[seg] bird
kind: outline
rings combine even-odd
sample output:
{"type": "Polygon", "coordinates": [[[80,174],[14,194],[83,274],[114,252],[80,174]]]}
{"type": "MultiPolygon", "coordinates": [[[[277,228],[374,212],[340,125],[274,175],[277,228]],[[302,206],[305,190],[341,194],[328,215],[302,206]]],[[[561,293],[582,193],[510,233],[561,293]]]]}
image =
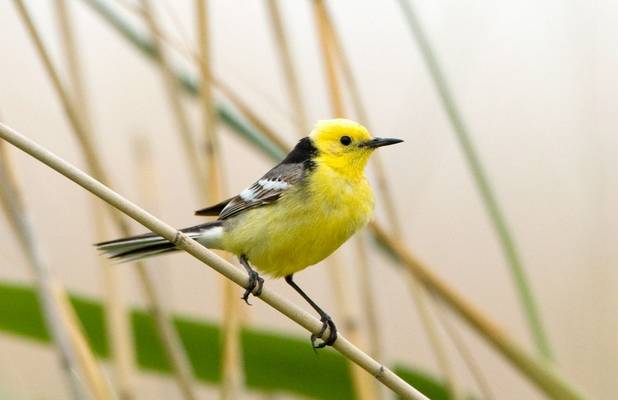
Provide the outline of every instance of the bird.
{"type": "MultiPolygon", "coordinates": [[[[404,141],[394,138],[374,138],[364,126],[348,119],[338,118],[318,121],[308,136],[301,139],[283,160],[251,185],[235,196],[216,204],[196,211],[196,216],[216,216],[218,219],[180,230],[190,238],[210,249],[220,249],[235,254],[250,277],[242,298],[247,304],[250,295],[259,296],[265,283],[260,273],[273,278],[282,278],[319,314],[322,324],[321,330],[310,338],[313,349],[334,345],[337,338],[337,329],[333,319],[293,280],[294,274],[325,259],[371,220],[374,208],[374,196],[365,174],[365,168],[374,149],[404,141]],[[323,338],[327,328],[329,335],[323,338]]],[[[133,261],[177,250],[172,242],[152,233],[98,243],[94,245],[105,255],[120,262],[133,261]]]]}

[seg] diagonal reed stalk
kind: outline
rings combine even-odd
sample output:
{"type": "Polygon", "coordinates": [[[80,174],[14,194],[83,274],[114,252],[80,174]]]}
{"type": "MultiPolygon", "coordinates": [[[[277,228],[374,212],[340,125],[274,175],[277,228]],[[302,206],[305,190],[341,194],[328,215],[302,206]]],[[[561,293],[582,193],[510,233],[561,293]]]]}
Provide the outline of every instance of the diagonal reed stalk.
{"type": "Polygon", "coordinates": [[[167,55],[159,38],[160,27],[158,25],[151,2],[147,0],[142,0],[140,14],[143,18],[151,34],[152,38],[153,52],[157,54],[158,64],[163,82],[167,100],[169,104],[172,116],[178,132],[188,164],[189,169],[195,182],[207,182],[206,167],[202,158],[198,155],[197,148],[189,119],[183,107],[179,84],[174,75],[167,55]]]}
{"type": "MultiPolygon", "coordinates": [[[[247,287],[249,276],[195,241],[190,239],[183,233],[168,225],[113,191],[106,186],[85,173],[9,127],[0,123],[0,137],[66,177],[106,202],[113,207],[129,216],[151,231],[165,238],[176,245],[179,249],[185,251],[242,287],[247,287]]],[[[360,366],[404,399],[420,399],[427,400],[426,396],[419,392],[386,367],[363,352],[341,335],[332,347],[345,357],[360,366]]],[[[258,298],[312,333],[317,334],[321,329],[322,324],[319,320],[286,299],[276,294],[266,286],[258,298]]]]}
{"type": "MultiPolygon", "coordinates": [[[[219,120],[242,138],[251,144],[258,147],[265,155],[273,159],[280,160],[285,156],[285,147],[281,146],[286,142],[274,137],[272,138],[267,135],[272,131],[260,131],[243,119],[238,117],[234,110],[222,104],[216,104],[216,108],[219,120]]],[[[135,30],[118,14],[102,0],[82,0],[85,4],[89,6],[110,24],[122,36],[135,46],[152,60],[156,61],[158,56],[153,47],[152,41],[135,30]]],[[[183,89],[193,96],[197,96],[199,92],[198,84],[193,77],[183,73],[175,72],[176,77],[182,85],[183,89]]]]}
{"type": "MultiPolygon", "coordinates": [[[[202,129],[204,135],[205,153],[207,168],[207,182],[195,182],[199,186],[206,187],[205,193],[207,201],[212,204],[223,200],[226,191],[225,184],[225,174],[221,157],[218,127],[218,117],[216,112],[211,83],[212,74],[211,70],[212,60],[210,30],[209,4],[208,0],[194,0],[198,41],[198,55],[196,64],[199,72],[199,91],[198,96],[200,100],[202,129]]],[[[222,370],[223,377],[220,398],[224,400],[233,400],[242,397],[242,351],[240,341],[240,301],[234,284],[229,280],[221,277],[222,290],[223,320],[222,351],[223,355],[222,370]]],[[[228,254],[220,254],[229,262],[230,258],[228,254]]]]}
{"type": "MultiPolygon", "coordinates": [[[[371,223],[370,228],[373,237],[381,244],[381,248],[386,252],[395,256],[398,262],[423,277],[420,281],[429,291],[435,294],[448,306],[469,323],[471,327],[500,353],[518,370],[545,393],[550,394],[556,393],[560,394],[565,393],[564,398],[549,396],[556,399],[582,399],[583,397],[549,366],[540,363],[501,331],[490,319],[468,302],[451,288],[441,279],[433,274],[426,266],[417,262],[411,264],[406,255],[412,254],[405,245],[392,240],[377,223],[371,223]]],[[[151,59],[157,57],[149,50],[151,46],[150,41],[139,34],[125,21],[111,9],[98,0],[81,0],[87,3],[138,49],[151,59]]],[[[244,138],[264,154],[275,160],[279,160],[288,148],[272,147],[274,142],[267,142],[255,136],[261,134],[247,127],[241,119],[227,109],[219,108],[219,117],[231,128],[233,132],[244,138]]],[[[176,73],[177,79],[183,83],[183,88],[189,93],[194,95],[197,91],[194,80],[189,76],[176,73]]]]}
{"type": "Polygon", "coordinates": [[[437,57],[409,0],[398,0],[409,28],[417,43],[422,54],[445,111],[452,126],[474,179],[478,190],[495,230],[510,269],[532,337],[539,353],[547,361],[552,361],[553,357],[533,293],[514,240],[491,184],[479,157],[468,129],[463,119],[437,57]]]}
{"type": "MultiPolygon", "coordinates": [[[[128,314],[123,305],[122,293],[118,286],[118,270],[105,258],[99,259],[105,284],[105,288],[107,327],[111,344],[116,386],[120,400],[131,400],[135,398],[132,382],[132,367],[134,363],[132,357],[135,353],[128,326],[128,314]]],[[[76,43],[70,10],[66,0],[56,0],[56,14],[70,81],[75,107],[85,126],[87,131],[92,132],[92,121],[90,116],[89,103],[86,91],[76,43]]],[[[96,241],[100,242],[109,237],[102,206],[93,199],[91,203],[96,241]]]]}
{"type": "Polygon", "coordinates": [[[77,326],[71,326],[72,322],[64,318],[63,309],[56,294],[58,284],[54,284],[52,274],[46,262],[39,244],[40,240],[35,237],[34,227],[23,200],[5,145],[3,141],[0,145],[0,203],[4,211],[28,262],[32,273],[36,280],[39,300],[47,328],[57,347],[60,365],[71,391],[72,397],[79,400],[88,399],[93,395],[98,399],[110,399],[105,389],[96,385],[104,379],[97,379],[98,367],[94,364],[85,364],[84,359],[80,357],[74,339],[82,333],[77,326]],[[94,377],[94,380],[88,379],[94,377]]]}
{"type": "MultiPolygon", "coordinates": [[[[336,69],[334,49],[329,38],[325,7],[322,0],[313,0],[314,18],[324,67],[332,112],[336,118],[345,116],[344,102],[341,91],[341,87],[336,69]]],[[[326,260],[333,275],[333,280],[339,310],[342,318],[346,323],[346,330],[355,343],[378,343],[378,338],[366,338],[361,331],[361,325],[353,310],[350,292],[353,288],[345,278],[345,272],[338,257],[335,255],[326,260]]],[[[380,398],[381,394],[373,382],[354,364],[350,364],[352,376],[357,397],[362,400],[370,400],[380,398]]],[[[357,254],[356,263],[360,265],[358,271],[362,282],[370,282],[368,261],[361,235],[354,237],[352,244],[357,254]]],[[[365,302],[370,303],[370,310],[375,310],[373,292],[370,290],[362,292],[361,296],[365,302]]],[[[368,334],[377,334],[377,326],[372,326],[367,330],[368,334]]],[[[369,352],[374,354],[378,351],[376,347],[369,352]]],[[[362,289],[367,289],[368,285],[363,285],[362,289]]]]}
{"type": "Polygon", "coordinates": [[[403,243],[389,235],[378,224],[370,223],[369,227],[379,242],[388,248],[401,264],[412,272],[420,283],[432,294],[453,310],[476,331],[495,349],[499,352],[528,379],[550,398],[556,400],[584,400],[583,396],[557,373],[550,365],[534,356],[527,354],[518,344],[513,341],[497,326],[489,318],[477,311],[475,307],[442,281],[425,265],[415,257],[410,252],[403,243]]]}
{"type": "MultiPolygon", "coordinates": [[[[462,395],[459,385],[449,359],[446,347],[438,334],[438,330],[431,315],[426,299],[426,294],[415,279],[408,271],[404,271],[405,278],[408,283],[412,297],[417,309],[419,318],[424,327],[437,364],[445,379],[453,400],[458,400],[462,395]]],[[[328,37],[348,88],[351,101],[357,115],[358,120],[371,131],[373,131],[369,123],[368,113],[361,97],[358,84],[334,23],[326,5],[323,6],[323,11],[328,37]]],[[[397,237],[404,237],[391,188],[389,184],[383,162],[380,154],[376,152],[372,157],[371,164],[377,183],[382,203],[386,212],[387,221],[392,233],[397,237]]],[[[371,301],[366,301],[365,308],[368,320],[377,321],[377,317],[374,313],[371,301]]],[[[365,293],[371,293],[370,284],[367,271],[365,277],[365,293]]],[[[379,337],[376,331],[369,336],[375,340],[379,337]]],[[[377,326],[375,322],[368,327],[377,326]]],[[[377,349],[378,343],[373,344],[377,349]]],[[[439,308],[435,312],[442,312],[439,308]]]]}
{"type": "MultiPolygon", "coordinates": [[[[104,182],[109,181],[95,149],[92,135],[88,132],[61,79],[37,30],[29,13],[22,0],[14,0],[15,5],[42,62],[50,80],[59,97],[70,124],[81,148],[88,166],[92,174],[104,182]]],[[[155,288],[151,278],[143,263],[135,263],[136,271],[150,309],[153,314],[164,347],[172,365],[178,385],[185,398],[190,399],[195,399],[191,381],[191,369],[180,343],[176,332],[169,319],[155,288]]],[[[129,236],[130,232],[128,225],[119,213],[109,210],[113,221],[121,234],[129,236]]]]}

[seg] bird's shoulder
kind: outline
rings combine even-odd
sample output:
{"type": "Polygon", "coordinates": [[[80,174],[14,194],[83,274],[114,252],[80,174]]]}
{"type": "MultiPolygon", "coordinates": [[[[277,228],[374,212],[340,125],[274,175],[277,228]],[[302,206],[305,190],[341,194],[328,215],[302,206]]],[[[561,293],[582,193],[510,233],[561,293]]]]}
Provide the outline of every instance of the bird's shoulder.
{"type": "Polygon", "coordinates": [[[195,215],[218,215],[219,219],[225,219],[231,217],[249,209],[275,203],[283,194],[303,179],[306,174],[312,167],[308,161],[302,162],[282,162],[274,167],[250,186],[237,195],[217,204],[197,211],[195,215]]]}
{"type": "Polygon", "coordinates": [[[218,216],[220,220],[227,218],[249,209],[274,203],[288,190],[303,179],[307,174],[315,168],[314,160],[319,152],[308,136],[299,141],[291,152],[279,163],[249,187],[236,196],[232,197],[212,206],[196,211],[196,215],[203,215],[218,216]]]}

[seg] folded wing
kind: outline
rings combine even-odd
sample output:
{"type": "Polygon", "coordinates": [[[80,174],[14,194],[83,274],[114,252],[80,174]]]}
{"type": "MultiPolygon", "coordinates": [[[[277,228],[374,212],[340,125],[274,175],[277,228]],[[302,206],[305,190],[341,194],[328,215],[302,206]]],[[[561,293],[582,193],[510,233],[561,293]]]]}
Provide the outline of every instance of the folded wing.
{"type": "Polygon", "coordinates": [[[236,196],[209,207],[196,211],[195,215],[218,215],[221,220],[231,217],[252,208],[273,204],[288,190],[302,179],[305,173],[306,168],[304,163],[283,163],[276,166],[256,182],[236,196]]]}

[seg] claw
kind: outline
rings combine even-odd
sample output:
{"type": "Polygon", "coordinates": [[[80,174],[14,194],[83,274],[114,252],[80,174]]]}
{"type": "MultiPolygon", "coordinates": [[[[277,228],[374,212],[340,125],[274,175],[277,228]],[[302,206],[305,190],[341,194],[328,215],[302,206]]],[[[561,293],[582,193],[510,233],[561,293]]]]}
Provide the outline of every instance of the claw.
{"type": "Polygon", "coordinates": [[[254,296],[258,296],[261,294],[263,287],[264,281],[263,277],[262,279],[257,272],[252,269],[249,273],[249,281],[241,298],[245,301],[247,305],[253,305],[247,300],[252,293],[254,296]]]}
{"type": "Polygon", "coordinates": [[[320,331],[316,334],[311,334],[311,341],[313,349],[315,350],[323,348],[327,346],[332,346],[335,342],[337,338],[337,329],[331,317],[325,314],[321,317],[322,325],[320,331]],[[329,336],[320,343],[315,343],[319,337],[321,340],[327,328],[329,329],[329,336]]]}

